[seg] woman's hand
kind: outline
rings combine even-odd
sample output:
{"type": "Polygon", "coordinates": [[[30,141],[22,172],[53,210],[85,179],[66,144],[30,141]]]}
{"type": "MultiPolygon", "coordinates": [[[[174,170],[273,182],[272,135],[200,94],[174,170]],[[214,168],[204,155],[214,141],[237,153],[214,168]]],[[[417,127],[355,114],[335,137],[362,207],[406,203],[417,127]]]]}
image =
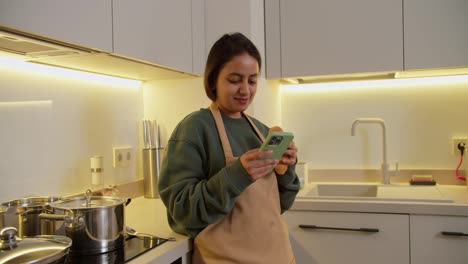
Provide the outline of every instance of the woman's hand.
{"type": "Polygon", "coordinates": [[[256,180],[269,174],[272,170],[278,163],[280,161],[273,159],[260,159],[263,157],[272,153],[272,150],[265,150],[260,152],[258,148],[250,150],[245,153],[240,157],[240,161],[242,165],[252,179],[256,180]]]}
{"type": "Polygon", "coordinates": [[[290,166],[296,164],[297,160],[297,152],[298,150],[293,140],[288,146],[287,150],[286,150],[281,159],[279,162],[280,164],[284,164],[290,166]]]}

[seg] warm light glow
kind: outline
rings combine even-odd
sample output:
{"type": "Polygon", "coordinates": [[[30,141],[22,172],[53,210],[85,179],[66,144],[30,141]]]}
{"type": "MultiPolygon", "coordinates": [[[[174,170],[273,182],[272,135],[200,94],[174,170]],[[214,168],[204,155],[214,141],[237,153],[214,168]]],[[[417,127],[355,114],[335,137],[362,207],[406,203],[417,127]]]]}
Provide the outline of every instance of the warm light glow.
{"type": "Polygon", "coordinates": [[[109,85],[117,87],[134,88],[139,88],[141,84],[141,80],[135,80],[111,76],[93,73],[63,68],[40,64],[27,62],[22,61],[8,58],[0,58],[0,67],[7,67],[9,68],[14,67],[15,69],[50,75],[58,77],[80,81],[86,81],[94,83],[99,84],[109,85]]]}
{"type": "Polygon", "coordinates": [[[50,100],[42,100],[40,101],[16,101],[0,102],[0,107],[5,106],[9,107],[14,106],[18,106],[35,105],[39,105],[37,104],[44,105],[52,105],[53,102],[50,100]]]}
{"type": "Polygon", "coordinates": [[[362,89],[377,88],[381,89],[382,88],[398,89],[402,88],[406,89],[410,86],[416,86],[425,85],[429,86],[444,84],[468,82],[468,75],[458,75],[454,76],[448,76],[426,77],[416,78],[394,79],[360,81],[325,83],[301,84],[281,85],[281,92],[328,92],[336,90],[362,89]]]}
{"type": "Polygon", "coordinates": [[[466,75],[468,75],[468,68],[445,68],[441,69],[413,70],[398,72],[396,72],[395,77],[396,78],[415,78],[426,77],[445,76],[466,75]]]}

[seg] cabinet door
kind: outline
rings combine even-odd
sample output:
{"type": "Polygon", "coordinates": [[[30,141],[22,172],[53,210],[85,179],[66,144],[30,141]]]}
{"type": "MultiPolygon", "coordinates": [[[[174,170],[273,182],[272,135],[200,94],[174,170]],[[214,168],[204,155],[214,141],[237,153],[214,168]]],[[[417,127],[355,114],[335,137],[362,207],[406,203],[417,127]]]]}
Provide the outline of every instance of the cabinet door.
{"type": "Polygon", "coordinates": [[[39,1],[23,0],[0,0],[0,24],[39,35],[92,48],[96,48],[106,51],[112,51],[112,21],[111,0],[82,0],[78,1],[70,0],[43,0],[39,1]]]}
{"type": "MultiPolygon", "coordinates": [[[[332,0],[300,0],[294,1],[279,0],[279,8],[272,2],[266,2],[267,39],[266,44],[281,49],[277,51],[267,51],[267,56],[280,56],[281,60],[281,76],[275,76],[269,73],[267,77],[290,77],[365,72],[391,71],[402,70],[403,64],[402,0],[356,0],[352,1],[332,0]],[[280,34],[268,28],[271,24],[273,28],[278,22],[280,34]],[[280,46],[273,41],[280,38],[280,46]],[[278,19],[268,17],[272,15],[278,19]],[[280,12],[275,14],[269,12],[280,12]],[[269,40],[271,34],[272,41],[269,40]]],[[[267,63],[278,61],[273,58],[267,58],[267,63]]],[[[276,65],[267,65],[267,68],[275,69],[276,65]]]]}
{"type": "Polygon", "coordinates": [[[138,0],[134,1],[120,0],[113,0],[114,42],[114,52],[118,54],[170,67],[187,72],[192,72],[192,17],[191,0],[168,1],[160,0],[138,0]]]}
{"type": "Polygon", "coordinates": [[[284,215],[289,228],[290,236],[297,264],[341,264],[345,263],[354,264],[402,264],[409,263],[409,215],[328,212],[296,211],[288,211],[284,215]],[[298,225],[312,225],[329,228],[354,229],[366,228],[377,229],[379,232],[368,232],[348,230],[321,229],[302,228],[298,225]]]}
{"type": "Polygon", "coordinates": [[[459,264],[466,264],[468,259],[468,217],[444,216],[433,216],[411,215],[410,220],[411,260],[411,264],[438,264],[442,263],[459,264]],[[445,235],[441,232],[453,232],[445,235]]]}
{"type": "Polygon", "coordinates": [[[464,0],[405,0],[404,5],[405,69],[438,68],[445,67],[468,66],[468,32],[467,28],[468,20],[468,1],[464,0]]]}

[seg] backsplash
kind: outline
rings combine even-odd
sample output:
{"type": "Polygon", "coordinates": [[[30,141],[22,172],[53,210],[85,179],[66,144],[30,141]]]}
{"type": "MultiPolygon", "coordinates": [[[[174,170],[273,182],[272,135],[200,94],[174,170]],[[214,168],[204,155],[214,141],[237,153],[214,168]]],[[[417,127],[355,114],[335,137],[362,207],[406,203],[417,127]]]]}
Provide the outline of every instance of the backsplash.
{"type": "MultiPolygon", "coordinates": [[[[355,136],[351,136],[351,126],[355,118],[368,117],[381,117],[386,121],[388,163],[392,165],[398,160],[400,169],[409,170],[427,169],[431,170],[455,170],[460,158],[451,154],[451,138],[459,136],[468,137],[468,79],[465,75],[454,78],[431,78],[369,82],[351,82],[338,85],[324,84],[317,84],[306,86],[283,86],[281,92],[282,121],[285,128],[295,133],[295,140],[299,147],[299,159],[308,163],[308,167],[313,170],[336,169],[379,169],[382,162],[382,131],[380,126],[373,124],[365,124],[357,127],[355,136]]],[[[451,173],[447,177],[455,177],[451,173]]]]}
{"type": "Polygon", "coordinates": [[[104,184],[118,184],[138,180],[138,157],[130,167],[114,169],[112,163],[112,147],[117,146],[132,146],[135,153],[138,149],[138,125],[143,116],[142,95],[141,89],[137,87],[131,88],[123,85],[78,78],[72,78],[52,73],[37,72],[33,70],[27,70],[0,64],[0,158],[0,201],[31,195],[64,195],[81,192],[91,187],[90,157],[97,155],[104,156],[104,184]]]}
{"type": "MultiPolygon", "coordinates": [[[[72,79],[42,72],[25,71],[0,64],[0,124],[0,201],[31,195],[68,195],[82,192],[91,186],[90,167],[90,157],[97,155],[104,156],[104,184],[123,184],[141,180],[141,119],[155,119],[160,123],[163,147],[177,123],[189,113],[210,104],[203,90],[203,81],[202,77],[173,80],[162,80],[144,83],[139,87],[130,88],[119,84],[101,83],[83,79],[72,79]],[[135,154],[134,161],[129,168],[112,168],[112,147],[131,146],[135,154]]],[[[316,84],[312,88],[284,86],[280,88],[278,81],[266,81],[262,79],[253,104],[247,112],[270,126],[279,125],[295,134],[295,141],[299,148],[299,160],[307,162],[312,177],[318,172],[330,171],[328,175],[342,171],[376,170],[380,168],[382,157],[381,128],[370,124],[359,126],[354,137],[350,135],[353,119],[361,117],[381,117],[387,122],[388,163],[399,161],[400,168],[408,174],[409,170],[433,170],[442,175],[454,170],[459,160],[451,154],[451,138],[457,136],[468,136],[468,103],[468,80],[446,81],[434,80],[424,83],[402,83],[398,81],[382,84],[345,83],[339,88],[316,84]]]]}

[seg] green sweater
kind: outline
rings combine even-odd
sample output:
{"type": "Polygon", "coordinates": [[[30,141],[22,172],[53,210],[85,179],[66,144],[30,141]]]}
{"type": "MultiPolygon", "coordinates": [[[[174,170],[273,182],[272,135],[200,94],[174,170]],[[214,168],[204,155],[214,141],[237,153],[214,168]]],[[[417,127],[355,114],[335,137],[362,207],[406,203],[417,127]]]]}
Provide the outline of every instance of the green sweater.
{"type": "MultiPolygon", "coordinates": [[[[190,114],[179,123],[173,132],[166,147],[160,171],[158,187],[161,199],[167,208],[167,215],[169,224],[174,231],[193,238],[207,226],[220,220],[229,214],[235,203],[236,199],[248,186],[254,182],[238,160],[226,167],[225,157],[214,119],[209,109],[201,109],[190,114]]],[[[234,157],[239,157],[248,150],[260,147],[262,142],[258,137],[246,118],[235,119],[222,115],[223,120],[234,157]]],[[[299,190],[299,182],[294,166],[290,166],[285,174],[277,177],[280,196],[280,204],[282,212],[290,208],[299,190]]],[[[252,118],[255,124],[265,137],[268,132],[269,128],[257,120],[252,118]]]]}

